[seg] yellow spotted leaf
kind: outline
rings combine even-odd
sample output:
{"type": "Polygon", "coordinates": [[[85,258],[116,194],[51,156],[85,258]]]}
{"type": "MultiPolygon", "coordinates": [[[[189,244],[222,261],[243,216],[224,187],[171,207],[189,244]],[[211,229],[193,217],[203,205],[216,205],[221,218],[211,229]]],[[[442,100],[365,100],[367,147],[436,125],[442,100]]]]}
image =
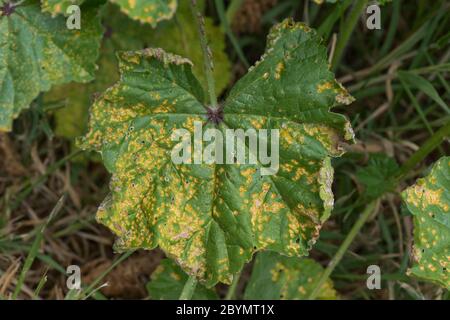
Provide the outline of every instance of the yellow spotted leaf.
{"type": "MultiPolygon", "coordinates": [[[[291,256],[305,256],[318,237],[322,224],[329,216],[333,206],[331,157],[342,155],[341,142],[353,142],[353,133],[346,117],[329,111],[334,105],[351,103],[352,98],[336,80],[329,68],[325,47],[314,30],[288,19],[274,27],[269,34],[266,53],[233,88],[223,104],[223,108],[213,109],[208,107],[202,87],[192,72],[192,63],[188,59],[165,52],[161,49],[149,49],[119,53],[120,80],[96,100],[92,107],[88,134],[79,142],[82,148],[95,150],[101,153],[105,166],[111,174],[110,194],[98,210],[97,219],[112,230],[119,238],[116,243],[117,250],[136,248],[152,249],[158,246],[189,274],[198,277],[208,288],[219,282],[229,283],[256,251],[265,249],[291,256]],[[279,140],[278,148],[271,143],[271,162],[260,155],[258,161],[251,160],[247,149],[244,161],[237,159],[233,146],[218,142],[212,144],[227,156],[227,162],[197,162],[189,164],[177,164],[172,160],[173,152],[180,144],[172,138],[175,131],[180,130],[197,139],[214,128],[222,138],[230,131],[242,129],[242,134],[258,130],[260,136],[270,131],[278,134],[259,143],[279,140]]],[[[211,149],[211,142],[202,141],[194,148],[211,149]]],[[[188,157],[193,155],[192,148],[185,153],[188,157]]]]}
{"type": "Polygon", "coordinates": [[[148,23],[154,26],[160,21],[172,18],[176,10],[177,6],[177,0],[109,0],[114,3],[120,6],[121,10],[128,15],[133,19],[137,20],[144,23],[148,23]]]}
{"type": "Polygon", "coordinates": [[[424,178],[418,180],[415,185],[407,189],[403,193],[403,198],[406,203],[409,210],[414,215],[414,241],[413,258],[415,262],[413,266],[408,270],[408,274],[427,280],[440,285],[449,290],[450,288],[450,173],[450,157],[443,157],[433,167],[429,175],[424,178]]]}

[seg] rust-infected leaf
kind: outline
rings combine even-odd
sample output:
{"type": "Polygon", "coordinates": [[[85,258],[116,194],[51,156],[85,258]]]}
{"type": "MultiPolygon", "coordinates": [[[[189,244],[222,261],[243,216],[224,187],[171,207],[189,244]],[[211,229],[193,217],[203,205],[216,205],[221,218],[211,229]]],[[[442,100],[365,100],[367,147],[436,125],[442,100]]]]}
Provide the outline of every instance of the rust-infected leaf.
{"type": "Polygon", "coordinates": [[[450,290],[450,278],[449,274],[450,264],[450,157],[442,157],[433,167],[429,175],[424,178],[418,180],[415,185],[407,189],[403,192],[403,196],[408,208],[414,217],[414,241],[413,258],[415,262],[413,266],[408,270],[408,274],[436,283],[450,290]]]}
{"type": "Polygon", "coordinates": [[[330,158],[342,155],[341,141],[352,142],[353,134],[346,118],[328,110],[343,101],[349,102],[353,99],[335,79],[328,66],[326,48],[320,44],[320,39],[312,29],[288,19],[271,30],[265,55],[235,86],[223,104],[223,113],[217,117],[216,125],[211,119],[211,110],[204,103],[204,94],[201,86],[192,73],[190,60],[167,53],[158,48],[119,54],[121,80],[95,101],[91,111],[90,130],[81,143],[82,148],[98,150],[102,155],[105,165],[112,175],[111,192],[97,213],[97,219],[120,236],[115,247],[122,250],[133,248],[151,249],[159,246],[189,274],[197,277],[208,287],[220,282],[230,283],[234,274],[240,271],[256,251],[265,249],[291,256],[305,256],[317,239],[323,222],[328,218],[334,203],[331,188],[333,173],[330,158]],[[279,129],[279,167],[273,175],[262,175],[262,164],[174,164],[171,160],[171,152],[176,144],[170,137],[175,129],[184,129],[193,134],[195,120],[203,124],[202,131],[215,127],[223,133],[228,129],[279,129]]]}
{"type": "MultiPolygon", "coordinates": [[[[252,274],[245,291],[245,299],[254,300],[305,300],[314,291],[321,276],[324,270],[321,265],[312,259],[291,257],[282,256],[274,252],[262,252],[257,255],[253,268],[252,274]]],[[[317,298],[323,300],[328,300],[337,299],[337,294],[333,287],[332,281],[328,279],[319,291],[317,298]]]]}

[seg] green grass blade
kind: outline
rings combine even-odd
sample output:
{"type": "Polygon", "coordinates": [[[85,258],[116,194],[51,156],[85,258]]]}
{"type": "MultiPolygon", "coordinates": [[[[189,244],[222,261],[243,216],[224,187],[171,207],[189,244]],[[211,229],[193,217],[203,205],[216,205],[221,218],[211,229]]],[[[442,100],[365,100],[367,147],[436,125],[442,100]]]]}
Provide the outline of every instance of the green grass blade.
{"type": "Polygon", "coordinates": [[[361,14],[366,7],[368,0],[360,0],[355,3],[353,8],[345,22],[338,38],[336,47],[335,54],[332,61],[332,66],[333,70],[336,70],[340,62],[353,32],[355,28],[359,18],[361,14]]]}
{"type": "Polygon", "coordinates": [[[327,17],[324,22],[320,25],[317,32],[320,35],[325,39],[329,38],[332,30],[337,21],[342,17],[346,9],[351,5],[353,1],[351,0],[346,0],[341,3],[336,4],[336,6],[332,8],[331,12],[327,17]]]}
{"type": "Polygon", "coordinates": [[[13,294],[11,299],[17,299],[18,294],[20,293],[23,286],[26,275],[34,261],[36,257],[44,236],[45,229],[51,221],[59,212],[64,204],[65,196],[62,196],[58,201],[56,205],[52,211],[44,224],[40,226],[39,232],[38,232],[34,241],[31,247],[20,274],[13,294]]]}
{"type": "Polygon", "coordinates": [[[241,48],[239,44],[230,27],[229,22],[225,13],[224,5],[223,0],[215,0],[216,9],[218,14],[221,21],[221,25],[223,26],[224,30],[228,37],[239,58],[244,65],[247,69],[251,66],[250,65],[241,48]]]}
{"type": "Polygon", "coordinates": [[[47,280],[47,272],[45,272],[44,276],[41,278],[34,292],[34,298],[32,299],[36,300],[39,299],[39,295],[43,287],[46,284],[47,280]]]}

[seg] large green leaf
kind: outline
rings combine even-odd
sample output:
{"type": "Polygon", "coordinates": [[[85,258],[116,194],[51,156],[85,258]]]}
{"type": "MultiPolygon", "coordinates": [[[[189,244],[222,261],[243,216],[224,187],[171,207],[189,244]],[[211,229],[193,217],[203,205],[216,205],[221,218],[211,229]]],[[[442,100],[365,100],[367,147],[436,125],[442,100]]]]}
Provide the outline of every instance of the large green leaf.
{"type": "MultiPolygon", "coordinates": [[[[171,21],[163,22],[155,29],[131,20],[114,5],[107,5],[103,10],[102,15],[103,21],[107,29],[106,36],[103,40],[99,62],[99,69],[96,73],[94,82],[86,84],[67,84],[55,87],[45,95],[45,102],[62,103],[66,106],[55,111],[55,133],[60,136],[72,138],[82,135],[86,132],[89,105],[93,95],[104,90],[118,80],[117,60],[115,52],[119,50],[139,50],[147,46],[156,47],[161,47],[170,52],[185,56],[194,63],[193,71],[204,87],[206,86],[206,80],[203,76],[203,66],[199,40],[194,21],[186,2],[183,2],[177,12],[178,25],[171,21]]],[[[219,27],[213,25],[211,19],[207,18],[207,33],[214,58],[214,74],[217,92],[221,93],[228,84],[231,76],[229,60],[225,52],[225,36],[219,27]]],[[[199,1],[200,7],[204,8],[204,1],[199,1]]]]}
{"type": "MultiPolygon", "coordinates": [[[[245,299],[256,300],[276,300],[280,299],[287,300],[306,300],[316,287],[324,268],[312,259],[282,256],[274,252],[260,252],[255,260],[251,277],[245,291],[245,299]]],[[[328,280],[321,288],[317,297],[319,299],[337,299],[336,291],[334,290],[332,281],[328,280]]]]}
{"type": "MultiPolygon", "coordinates": [[[[92,80],[96,69],[95,60],[97,59],[102,30],[95,8],[86,8],[84,12],[85,19],[81,30],[68,30],[64,17],[53,18],[49,15],[41,13],[38,1],[28,0],[14,8],[12,14],[0,16],[0,131],[10,130],[13,119],[17,117],[21,110],[28,107],[32,101],[40,92],[49,90],[52,85],[70,82],[85,82],[92,80]]],[[[1,1],[0,7],[8,6],[9,2],[1,1]]]]}
{"type": "Polygon", "coordinates": [[[413,256],[415,263],[407,273],[438,284],[450,290],[450,279],[449,275],[450,263],[450,157],[443,157],[433,167],[430,174],[426,177],[418,180],[415,185],[407,189],[403,193],[403,197],[409,210],[414,216],[414,243],[413,256]]]}
{"type": "Polygon", "coordinates": [[[172,17],[176,10],[177,6],[177,0],[111,0],[111,2],[118,4],[123,12],[130,16],[132,18],[141,22],[148,23],[155,27],[159,21],[172,18],[172,17]]]}
{"type": "Polygon", "coordinates": [[[190,61],[157,49],[119,53],[121,80],[95,101],[91,111],[90,130],[81,143],[82,148],[99,150],[107,169],[112,173],[111,192],[97,213],[97,219],[116,233],[120,238],[116,243],[116,249],[144,248],[149,249],[159,246],[189,274],[196,276],[210,287],[219,281],[228,283],[257,250],[268,249],[292,256],[305,255],[317,239],[322,223],[328,218],[333,206],[333,195],[331,189],[333,173],[329,157],[342,155],[340,144],[343,140],[352,141],[353,137],[349,123],[343,116],[329,111],[335,104],[352,102],[351,97],[336,81],[328,66],[326,51],[315,32],[304,25],[287,20],[273,28],[269,36],[267,51],[261,60],[237,83],[224,103],[224,120],[216,127],[223,132],[228,128],[278,129],[280,133],[280,169],[275,175],[261,175],[262,164],[219,164],[175,165],[171,160],[171,152],[176,143],[170,138],[175,129],[184,128],[192,134],[194,121],[204,122],[203,131],[215,125],[207,120],[202,87],[192,74],[190,61]]]}
{"type": "MultiPolygon", "coordinates": [[[[147,289],[151,298],[158,300],[175,300],[179,299],[185,284],[188,279],[188,275],[177,265],[173,261],[166,259],[161,261],[161,263],[156,270],[152,273],[150,282],[147,283],[147,289]]],[[[198,283],[191,299],[194,300],[214,300],[218,299],[217,293],[212,289],[208,289],[198,283]]]]}

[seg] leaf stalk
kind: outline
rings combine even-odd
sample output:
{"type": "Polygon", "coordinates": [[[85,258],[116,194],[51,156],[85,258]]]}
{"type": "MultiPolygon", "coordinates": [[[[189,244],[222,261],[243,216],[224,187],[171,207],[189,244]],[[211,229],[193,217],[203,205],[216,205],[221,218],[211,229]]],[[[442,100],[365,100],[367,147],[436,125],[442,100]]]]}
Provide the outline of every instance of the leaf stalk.
{"type": "Polygon", "coordinates": [[[214,67],[212,57],[212,53],[208,45],[205,27],[205,21],[203,15],[199,11],[197,7],[197,0],[190,0],[190,6],[194,19],[196,22],[203,54],[204,69],[207,82],[208,90],[210,101],[211,106],[214,110],[218,108],[218,103],[216,94],[215,89],[215,82],[213,72],[214,67]]]}

